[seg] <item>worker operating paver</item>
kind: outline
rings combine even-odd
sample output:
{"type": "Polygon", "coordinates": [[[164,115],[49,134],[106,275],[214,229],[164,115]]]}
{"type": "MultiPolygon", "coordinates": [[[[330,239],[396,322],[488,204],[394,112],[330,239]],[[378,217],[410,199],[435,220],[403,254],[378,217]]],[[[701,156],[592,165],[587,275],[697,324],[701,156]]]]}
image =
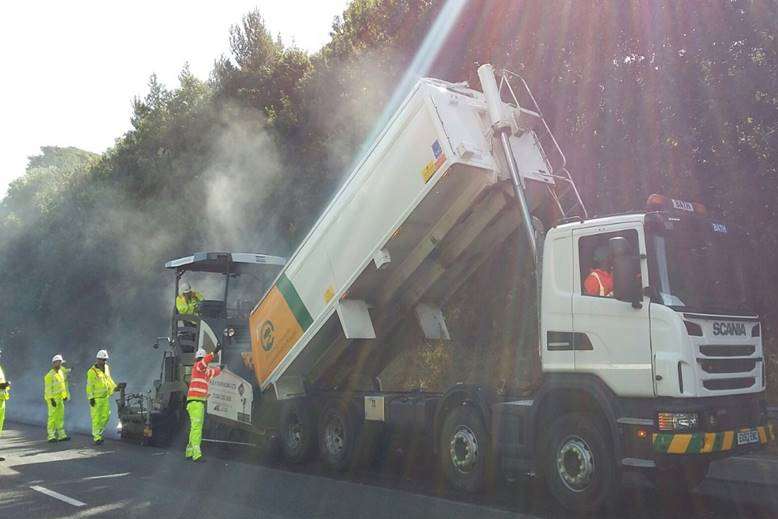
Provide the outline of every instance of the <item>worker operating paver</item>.
{"type": "Polygon", "coordinates": [[[86,394],[89,401],[90,409],[93,442],[98,445],[102,444],[104,431],[110,417],[110,396],[119,389],[111,376],[110,368],[107,362],[109,358],[107,350],[103,349],[97,351],[95,363],[87,372],[86,394]]]}
{"type": "Polygon", "coordinates": [[[66,432],[64,427],[65,413],[65,404],[69,399],[70,396],[67,384],[67,377],[64,369],[62,365],[64,361],[62,355],[56,354],[52,359],[52,367],[48,373],[44,376],[44,398],[46,402],[48,411],[47,428],[48,442],[65,441],[70,439],[66,432]]]}

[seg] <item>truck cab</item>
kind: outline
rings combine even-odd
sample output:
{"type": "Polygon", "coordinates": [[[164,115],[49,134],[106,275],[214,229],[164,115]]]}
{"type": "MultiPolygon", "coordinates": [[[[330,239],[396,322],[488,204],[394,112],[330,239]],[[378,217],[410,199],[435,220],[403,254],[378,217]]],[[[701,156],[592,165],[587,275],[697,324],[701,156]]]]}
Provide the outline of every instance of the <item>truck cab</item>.
{"type": "MultiPolygon", "coordinates": [[[[774,435],[767,422],[764,367],[760,322],[749,305],[749,287],[739,259],[743,249],[736,229],[709,216],[702,205],[653,194],[648,200],[646,212],[570,221],[553,227],[547,233],[544,245],[541,324],[543,384],[533,400],[539,417],[551,409],[600,415],[614,441],[614,461],[623,468],[652,469],[662,475],[694,467],[695,479],[704,477],[710,460],[728,453],[761,447],[774,435]],[[612,292],[587,292],[586,282],[603,250],[607,253],[612,292]],[[562,394],[573,387],[577,393],[575,400],[562,394]]],[[[585,462],[595,449],[584,442],[557,445],[560,457],[573,452],[571,465],[556,471],[560,481],[571,488],[594,476],[593,464],[585,462]]],[[[549,422],[536,416],[537,427],[549,422]]]]}

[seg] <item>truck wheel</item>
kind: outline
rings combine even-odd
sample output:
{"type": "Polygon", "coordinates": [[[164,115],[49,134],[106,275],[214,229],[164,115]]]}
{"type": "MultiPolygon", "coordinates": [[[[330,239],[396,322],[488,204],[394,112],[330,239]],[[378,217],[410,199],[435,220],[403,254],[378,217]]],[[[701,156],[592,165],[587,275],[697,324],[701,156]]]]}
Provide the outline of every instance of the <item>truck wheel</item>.
{"type": "Polygon", "coordinates": [[[578,413],[571,413],[562,416],[551,423],[549,435],[541,450],[540,470],[545,480],[547,488],[560,505],[571,510],[592,511],[598,509],[613,495],[616,484],[616,470],[613,453],[608,447],[608,436],[602,424],[589,415],[578,413]]]}
{"type": "Polygon", "coordinates": [[[675,496],[686,494],[696,489],[706,477],[708,473],[710,461],[692,461],[685,464],[670,468],[659,468],[654,471],[653,479],[656,487],[660,494],[675,496]]]}
{"type": "Polygon", "coordinates": [[[311,457],[315,443],[315,428],[313,414],[308,405],[300,399],[286,401],[282,408],[280,419],[280,426],[281,446],[284,459],[291,463],[297,464],[305,462],[311,457]]]}
{"type": "Polygon", "coordinates": [[[325,465],[329,468],[336,471],[344,471],[352,464],[354,455],[358,430],[355,414],[347,404],[333,402],[327,406],[319,421],[319,446],[321,458],[325,465]]]}
{"type": "Polygon", "coordinates": [[[486,481],[487,460],[489,455],[489,439],[482,419],[477,409],[471,406],[463,405],[451,410],[444,421],[440,439],[439,452],[441,467],[447,481],[453,488],[471,493],[480,491],[484,488],[486,481]]]}

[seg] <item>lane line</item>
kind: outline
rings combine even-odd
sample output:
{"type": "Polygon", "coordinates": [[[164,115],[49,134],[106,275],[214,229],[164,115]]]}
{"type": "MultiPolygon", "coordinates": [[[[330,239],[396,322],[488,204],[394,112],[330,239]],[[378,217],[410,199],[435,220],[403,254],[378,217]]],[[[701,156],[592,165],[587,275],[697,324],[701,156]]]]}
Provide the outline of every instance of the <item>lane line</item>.
{"type": "Polygon", "coordinates": [[[83,481],[95,480],[100,479],[115,478],[127,476],[131,474],[130,472],[124,472],[126,473],[122,473],[110,474],[106,475],[94,476],[82,478],[82,482],[83,481]]]}
{"type": "Polygon", "coordinates": [[[82,502],[59,493],[40,486],[30,486],[31,489],[64,502],[76,507],[82,507],[87,505],[82,502]]]}

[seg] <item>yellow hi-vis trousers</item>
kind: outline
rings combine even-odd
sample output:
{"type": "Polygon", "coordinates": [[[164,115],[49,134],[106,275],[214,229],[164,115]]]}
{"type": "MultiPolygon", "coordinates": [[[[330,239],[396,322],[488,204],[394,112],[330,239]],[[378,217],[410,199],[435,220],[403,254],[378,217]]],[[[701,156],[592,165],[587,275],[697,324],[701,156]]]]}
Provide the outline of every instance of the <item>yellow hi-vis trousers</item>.
{"type": "Polygon", "coordinates": [[[65,410],[64,412],[65,403],[62,398],[53,398],[57,406],[53,406],[49,398],[46,401],[48,411],[47,430],[48,439],[63,439],[67,437],[64,427],[64,422],[65,410]]]}
{"type": "Polygon", "coordinates": [[[5,415],[5,405],[6,401],[4,400],[0,400],[0,432],[2,432],[4,427],[5,415]]]}
{"type": "Polygon", "coordinates": [[[110,398],[107,396],[103,397],[95,398],[95,405],[90,407],[90,411],[92,426],[92,435],[94,441],[102,440],[104,431],[110,417],[110,398]]]}
{"type": "Polygon", "coordinates": [[[189,441],[186,450],[186,457],[196,461],[202,457],[201,448],[202,432],[205,416],[205,401],[191,400],[187,404],[186,408],[189,416],[190,422],[189,441]]]}

